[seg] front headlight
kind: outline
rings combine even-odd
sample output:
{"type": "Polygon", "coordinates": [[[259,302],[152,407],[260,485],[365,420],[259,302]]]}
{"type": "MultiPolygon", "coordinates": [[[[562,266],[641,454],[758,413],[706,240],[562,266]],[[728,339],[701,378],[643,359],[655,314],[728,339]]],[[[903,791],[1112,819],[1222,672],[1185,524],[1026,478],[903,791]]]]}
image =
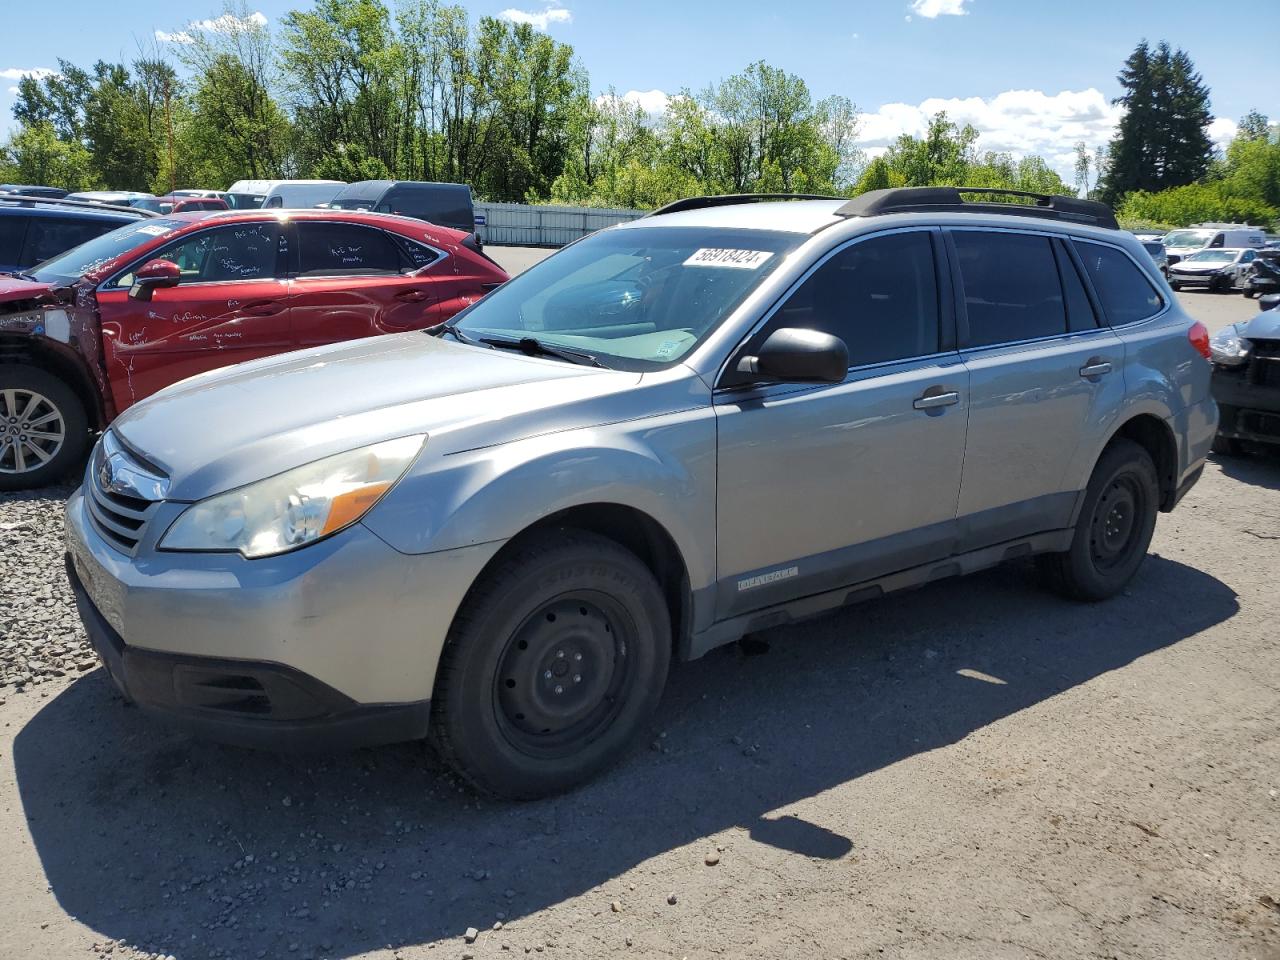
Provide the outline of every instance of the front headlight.
{"type": "Polygon", "coordinates": [[[1247,364],[1252,343],[1240,336],[1236,324],[1220,329],[1210,340],[1211,358],[1214,363],[1226,367],[1237,367],[1247,364]]]}
{"type": "Polygon", "coordinates": [[[422,449],[426,437],[419,435],[391,440],[332,456],[193,504],[171,525],[159,544],[161,550],[239,552],[247,558],[266,557],[294,550],[338,531],[358,521],[398,481],[422,449]]]}

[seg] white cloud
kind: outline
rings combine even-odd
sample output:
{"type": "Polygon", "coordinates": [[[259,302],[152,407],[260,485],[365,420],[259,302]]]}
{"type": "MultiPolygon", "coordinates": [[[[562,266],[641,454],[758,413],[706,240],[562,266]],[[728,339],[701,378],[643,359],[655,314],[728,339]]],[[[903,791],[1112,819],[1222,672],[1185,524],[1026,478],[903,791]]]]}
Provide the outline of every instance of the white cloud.
{"type": "Polygon", "coordinates": [[[605,94],[597,97],[596,102],[602,105],[612,100],[619,100],[626,103],[638,105],[648,114],[652,116],[658,116],[666,112],[671,99],[664,91],[657,89],[646,91],[631,90],[620,96],[605,94]]]}
{"type": "Polygon", "coordinates": [[[1228,118],[1214,118],[1206,131],[1217,149],[1224,151],[1238,133],[1238,126],[1236,122],[1228,118]]]}
{"type": "Polygon", "coordinates": [[[540,31],[546,32],[551,23],[568,23],[572,21],[571,11],[556,4],[552,4],[539,12],[533,12],[512,8],[505,9],[499,14],[500,18],[518,24],[527,24],[540,31]]]}
{"type": "MultiPolygon", "coordinates": [[[[0,69],[0,78],[7,80],[19,80],[25,77],[32,77],[38,80],[51,76],[56,75],[57,71],[51,68],[38,67],[34,68],[15,68],[0,69]]],[[[17,92],[17,86],[9,88],[11,92],[17,92]]]]}
{"type": "Polygon", "coordinates": [[[171,33],[158,29],[153,32],[156,40],[163,43],[189,44],[194,42],[194,33],[201,32],[228,34],[265,27],[268,23],[267,17],[257,10],[243,18],[228,13],[213,18],[191,22],[185,29],[171,33]]]}
{"type": "Polygon", "coordinates": [[[968,0],[912,0],[910,8],[915,14],[929,19],[933,19],[943,15],[962,16],[969,12],[964,8],[968,0]]]}
{"type": "Polygon", "coordinates": [[[989,98],[930,98],[918,104],[890,103],[862,116],[859,143],[870,156],[876,147],[883,151],[902,133],[920,137],[926,132],[930,116],[943,111],[958,125],[972,124],[980,133],[978,149],[1010,153],[1018,157],[1034,154],[1040,155],[1070,183],[1073,178],[1075,143],[1083,141],[1091,149],[1109,143],[1124,107],[1112,104],[1099,90],[1092,88],[1081,91],[1064,91],[1051,95],[1038,90],[1011,90],[989,98]]]}

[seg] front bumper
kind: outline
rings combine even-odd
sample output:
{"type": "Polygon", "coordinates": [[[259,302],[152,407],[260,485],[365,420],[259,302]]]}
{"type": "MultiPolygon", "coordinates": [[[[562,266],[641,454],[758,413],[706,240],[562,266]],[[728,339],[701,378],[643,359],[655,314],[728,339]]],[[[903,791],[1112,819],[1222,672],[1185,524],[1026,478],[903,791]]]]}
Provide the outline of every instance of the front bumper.
{"type": "Polygon", "coordinates": [[[274,750],[335,750],[418,739],[426,735],[430,711],[430,700],[401,704],[363,706],[308,675],[281,664],[153,652],[127,646],[90,599],[68,553],[66,564],[79,615],[109,677],[123,695],[144,708],[164,714],[197,735],[224,742],[274,750]]]}
{"type": "MultiPolygon", "coordinates": [[[[500,543],[484,544],[420,556],[400,554],[359,523],[320,543],[278,557],[247,561],[238,555],[158,552],[153,545],[173,517],[158,512],[135,556],[126,556],[103,538],[89,522],[82,490],[67,501],[67,567],[85,626],[116,684],[139,704],[163,711],[216,738],[271,747],[304,746],[313,735],[326,747],[422,736],[439,656],[457,607],[500,543]]],[[[176,515],[184,505],[163,504],[176,515]]]]}
{"type": "Polygon", "coordinates": [[[1184,286],[1192,287],[1197,286],[1209,287],[1213,285],[1222,283],[1225,279],[1221,274],[1181,273],[1175,270],[1170,272],[1169,279],[1170,283],[1178,283],[1184,286]]]}
{"type": "Polygon", "coordinates": [[[1280,444],[1280,387],[1252,382],[1246,369],[1230,370],[1215,367],[1211,383],[1212,394],[1218,402],[1220,413],[1218,434],[1228,438],[1263,443],[1280,444]]]}

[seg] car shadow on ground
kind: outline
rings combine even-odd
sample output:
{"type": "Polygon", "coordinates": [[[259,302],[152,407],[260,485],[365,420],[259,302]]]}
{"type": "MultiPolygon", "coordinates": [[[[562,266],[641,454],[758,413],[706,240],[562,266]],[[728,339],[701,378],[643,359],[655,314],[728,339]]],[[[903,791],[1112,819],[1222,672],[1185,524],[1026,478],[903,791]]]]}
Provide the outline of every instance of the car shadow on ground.
{"type": "Polygon", "coordinates": [[[1280,446],[1253,444],[1247,450],[1237,454],[1227,455],[1214,454],[1213,458],[1225,475],[1238,481],[1271,490],[1280,490],[1280,446]]]}
{"type": "Polygon", "coordinates": [[[276,756],[195,742],[122,702],[98,670],[68,687],[18,732],[14,757],[23,808],[51,890],[64,910],[102,935],[180,958],[218,956],[347,957],[374,949],[460,937],[467,924],[487,928],[499,914],[515,919],[583,893],[664,852],[732,828],[795,856],[834,859],[862,844],[778,809],[921,752],[956,742],[971,732],[1200,632],[1236,613],[1236,595],[1218,579],[1154,555],[1126,595],[1102,605],[1071,604],[1039,591],[1030,565],[1013,566],[903,594],[766,634],[752,657],[733,647],[677,668],[650,736],[605,777],[567,796],[529,804],[479,803],[416,744],[330,756],[276,756]]]}

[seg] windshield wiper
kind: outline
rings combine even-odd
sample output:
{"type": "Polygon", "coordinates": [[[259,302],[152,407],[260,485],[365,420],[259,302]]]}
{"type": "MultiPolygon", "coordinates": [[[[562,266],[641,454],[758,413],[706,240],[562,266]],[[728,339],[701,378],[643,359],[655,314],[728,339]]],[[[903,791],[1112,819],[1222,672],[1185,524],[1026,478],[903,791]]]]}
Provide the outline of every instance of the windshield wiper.
{"type": "MultiPolygon", "coordinates": [[[[515,339],[492,337],[480,337],[477,342],[499,349],[519,350],[529,356],[545,356],[576,364],[593,366],[608,369],[607,365],[591,354],[558,346],[551,346],[531,337],[524,337],[515,339]]],[[[457,334],[457,330],[452,328],[448,331],[457,334]]]]}

